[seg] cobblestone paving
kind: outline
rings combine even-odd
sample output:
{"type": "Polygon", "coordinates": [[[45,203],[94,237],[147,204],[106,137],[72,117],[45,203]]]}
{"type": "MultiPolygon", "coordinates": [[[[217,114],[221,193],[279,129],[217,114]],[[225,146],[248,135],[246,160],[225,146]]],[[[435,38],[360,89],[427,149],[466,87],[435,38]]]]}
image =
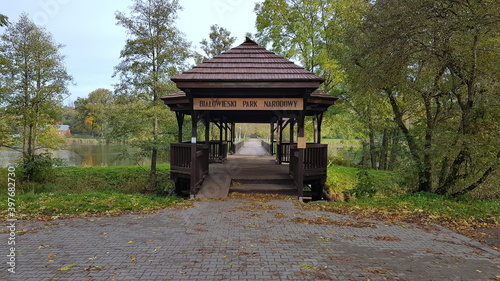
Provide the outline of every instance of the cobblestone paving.
{"type": "MultiPolygon", "coordinates": [[[[0,280],[279,280],[495,280],[500,272],[500,262],[499,257],[475,247],[438,228],[421,229],[412,225],[386,225],[379,221],[357,222],[347,216],[327,212],[303,210],[290,200],[276,200],[265,203],[254,201],[232,199],[224,201],[198,201],[192,209],[166,209],[155,214],[53,221],[45,222],[18,222],[18,227],[28,231],[17,238],[18,249],[15,274],[10,274],[5,270],[0,273],[0,280]],[[331,224],[305,224],[306,221],[319,221],[331,224]],[[341,225],[351,220],[350,226],[341,225]]],[[[0,241],[7,241],[7,233],[0,234],[0,241]]]]}

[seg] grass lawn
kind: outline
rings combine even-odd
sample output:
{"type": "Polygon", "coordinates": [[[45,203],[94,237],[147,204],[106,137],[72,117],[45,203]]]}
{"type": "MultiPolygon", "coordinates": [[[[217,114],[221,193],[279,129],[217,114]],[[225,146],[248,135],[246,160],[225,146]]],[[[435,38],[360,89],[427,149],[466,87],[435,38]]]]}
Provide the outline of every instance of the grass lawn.
{"type": "MultiPolygon", "coordinates": [[[[54,219],[87,216],[114,216],[127,213],[148,213],[152,211],[172,206],[190,206],[189,202],[176,197],[163,197],[152,195],[138,194],[126,194],[115,191],[98,191],[94,192],[74,193],[55,192],[57,193],[25,194],[16,196],[16,219],[23,219],[48,220],[54,219]]],[[[0,216],[3,220],[8,219],[7,207],[5,203],[7,202],[7,196],[0,196],[0,216]]]]}
{"type": "Polygon", "coordinates": [[[367,218],[385,221],[389,223],[400,223],[404,222],[415,223],[428,226],[434,224],[442,225],[454,231],[483,242],[487,241],[491,247],[500,250],[500,239],[497,234],[500,229],[500,200],[482,200],[469,197],[456,198],[423,192],[411,193],[401,186],[400,178],[396,172],[368,170],[377,193],[372,197],[360,198],[344,203],[344,196],[342,192],[356,187],[359,181],[357,175],[359,170],[355,168],[338,166],[333,166],[328,168],[328,177],[327,184],[331,196],[339,202],[314,203],[300,204],[303,208],[307,209],[331,211],[337,213],[348,214],[362,220],[367,218]]]}
{"type": "MultiPolygon", "coordinates": [[[[172,206],[189,206],[188,201],[172,196],[162,196],[170,192],[172,188],[172,182],[168,179],[169,165],[159,165],[158,169],[161,195],[147,190],[149,173],[147,169],[140,167],[59,167],[53,169],[51,180],[45,183],[21,183],[17,180],[15,201],[16,213],[16,219],[40,219],[44,220],[80,216],[115,215],[126,213],[145,213],[155,210],[172,206]]],[[[7,181],[0,183],[1,190],[0,195],[0,217],[7,220],[8,212],[7,181]]],[[[0,178],[7,179],[7,169],[0,169],[0,178]]]]}

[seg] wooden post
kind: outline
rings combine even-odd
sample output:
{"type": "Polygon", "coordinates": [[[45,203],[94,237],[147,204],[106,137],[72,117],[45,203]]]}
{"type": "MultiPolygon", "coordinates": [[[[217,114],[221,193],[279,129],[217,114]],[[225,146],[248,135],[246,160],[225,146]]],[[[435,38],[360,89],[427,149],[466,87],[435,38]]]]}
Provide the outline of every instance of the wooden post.
{"type": "Polygon", "coordinates": [[[176,112],[176,116],[178,127],[178,142],[181,143],[182,143],[183,137],[183,132],[182,132],[185,114],[184,114],[180,112],[176,112]]]}
{"type": "Polygon", "coordinates": [[[196,162],[197,158],[197,130],[198,116],[198,112],[196,111],[192,111],[192,128],[191,149],[191,163],[190,170],[191,168],[190,183],[190,198],[195,198],[197,178],[196,180],[197,170],[196,172],[197,166],[196,162]]]}
{"type": "Polygon", "coordinates": [[[290,119],[290,144],[291,146],[294,142],[294,131],[295,119],[296,118],[292,117],[290,119]]]}
{"type": "Polygon", "coordinates": [[[316,143],[320,144],[321,143],[322,135],[322,125],[324,113],[323,112],[318,115],[318,142],[316,143]]]}
{"type": "Polygon", "coordinates": [[[205,118],[205,140],[206,144],[210,145],[210,118],[208,113],[206,113],[205,118]]]}
{"type": "Polygon", "coordinates": [[[277,162],[280,166],[282,164],[283,152],[283,128],[283,118],[281,117],[278,121],[278,135],[277,158],[277,162]]]}
{"type": "Polygon", "coordinates": [[[223,125],[225,125],[221,122],[223,121],[221,121],[218,126],[219,128],[219,140],[220,144],[222,144],[223,138],[223,125]]]}
{"type": "Polygon", "coordinates": [[[236,129],[235,124],[233,121],[231,124],[231,144],[230,148],[231,154],[234,154],[235,152],[235,134],[236,136],[235,129],[236,129]]]}
{"type": "Polygon", "coordinates": [[[303,197],[304,167],[304,157],[306,145],[304,129],[305,118],[305,114],[304,110],[299,112],[298,123],[298,141],[297,145],[298,151],[298,166],[297,181],[298,197],[299,201],[303,201],[303,197]]]}
{"type": "Polygon", "coordinates": [[[314,139],[315,143],[320,144],[321,142],[321,132],[323,117],[323,113],[318,113],[320,114],[315,115],[314,132],[314,139]]]}
{"type": "MultiPolygon", "coordinates": [[[[208,154],[209,154],[208,158],[210,158],[210,116],[209,112],[206,112],[204,113],[206,125],[205,126],[205,143],[208,147],[208,154]]],[[[209,172],[208,168],[210,167],[208,165],[207,167],[207,172],[209,172]]],[[[210,161],[209,159],[208,161],[210,161]]]]}
{"type": "Polygon", "coordinates": [[[270,134],[270,154],[273,155],[274,155],[274,124],[275,126],[274,119],[271,123],[270,134]]]}
{"type": "Polygon", "coordinates": [[[228,127],[229,127],[228,123],[224,123],[224,128],[225,134],[224,141],[228,141],[228,127]]]}

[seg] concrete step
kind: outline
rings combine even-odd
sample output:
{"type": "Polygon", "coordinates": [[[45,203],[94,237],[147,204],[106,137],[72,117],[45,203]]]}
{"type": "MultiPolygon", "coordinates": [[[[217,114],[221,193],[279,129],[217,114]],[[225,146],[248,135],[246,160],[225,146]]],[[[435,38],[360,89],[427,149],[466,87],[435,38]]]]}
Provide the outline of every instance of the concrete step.
{"type": "Polygon", "coordinates": [[[234,183],[246,185],[258,184],[262,184],[283,185],[293,185],[293,180],[288,177],[286,178],[267,178],[269,179],[257,178],[252,179],[246,178],[232,178],[232,182],[234,183]]]}
{"type": "Polygon", "coordinates": [[[297,188],[290,184],[270,184],[244,184],[235,186],[231,186],[229,190],[230,192],[249,193],[257,193],[278,194],[294,196],[297,196],[297,188]]]}

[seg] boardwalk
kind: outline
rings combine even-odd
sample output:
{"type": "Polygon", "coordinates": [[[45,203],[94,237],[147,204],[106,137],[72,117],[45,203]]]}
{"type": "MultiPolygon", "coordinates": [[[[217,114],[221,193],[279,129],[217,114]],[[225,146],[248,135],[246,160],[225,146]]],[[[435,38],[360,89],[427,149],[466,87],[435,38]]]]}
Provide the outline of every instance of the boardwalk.
{"type": "MultiPolygon", "coordinates": [[[[356,221],[351,217],[327,212],[302,210],[294,200],[276,200],[267,202],[231,199],[195,202],[195,206],[188,209],[173,208],[160,211],[156,214],[34,222],[18,222],[19,229],[23,229],[16,240],[17,257],[15,274],[7,273],[5,261],[0,274],[0,280],[117,280],[292,280],[494,280],[499,273],[500,261],[494,254],[470,245],[460,236],[449,231],[434,227],[423,229],[411,224],[389,225],[379,221],[356,221]],[[326,223],[322,224],[304,224],[320,220],[326,223]]],[[[0,241],[7,241],[8,234],[1,233],[0,241]]],[[[7,247],[1,247],[5,253],[7,247]]]]}
{"type": "Polygon", "coordinates": [[[261,141],[257,139],[249,139],[242,148],[238,151],[237,155],[258,156],[266,156],[270,154],[261,146],[261,141]]]}
{"type": "Polygon", "coordinates": [[[224,198],[231,192],[256,193],[281,194],[284,195],[297,196],[297,190],[290,177],[288,165],[276,165],[274,156],[270,156],[261,145],[261,142],[257,139],[251,139],[234,155],[230,155],[225,163],[210,164],[210,175],[206,178],[202,187],[197,197],[202,198],[224,198]]]}

